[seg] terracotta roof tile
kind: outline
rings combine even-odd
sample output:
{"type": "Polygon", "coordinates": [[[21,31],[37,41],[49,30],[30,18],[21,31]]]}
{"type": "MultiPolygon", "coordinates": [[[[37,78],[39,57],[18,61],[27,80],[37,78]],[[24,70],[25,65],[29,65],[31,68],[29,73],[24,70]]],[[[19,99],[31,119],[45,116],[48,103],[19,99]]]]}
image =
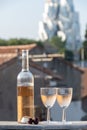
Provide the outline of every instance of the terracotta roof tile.
{"type": "Polygon", "coordinates": [[[12,59],[17,56],[18,52],[16,51],[19,51],[19,54],[21,50],[24,49],[29,49],[30,50],[37,46],[36,44],[30,44],[28,45],[23,45],[9,46],[0,46],[0,64],[2,64],[6,62],[11,60],[12,59]]]}
{"type": "Polygon", "coordinates": [[[82,82],[81,86],[82,86],[81,92],[81,96],[82,98],[87,97],[87,68],[84,68],[84,74],[82,76],[82,82]]]}
{"type": "Polygon", "coordinates": [[[27,49],[31,50],[33,48],[37,46],[34,42],[33,44],[26,45],[22,45],[8,46],[0,46],[0,53],[17,53],[17,50],[19,50],[19,51],[23,49],[27,49]]]}
{"type": "Polygon", "coordinates": [[[0,55],[0,65],[8,61],[9,61],[15,57],[17,57],[17,56],[16,52],[15,54],[6,54],[8,53],[4,54],[5,53],[1,54],[0,55]]]}

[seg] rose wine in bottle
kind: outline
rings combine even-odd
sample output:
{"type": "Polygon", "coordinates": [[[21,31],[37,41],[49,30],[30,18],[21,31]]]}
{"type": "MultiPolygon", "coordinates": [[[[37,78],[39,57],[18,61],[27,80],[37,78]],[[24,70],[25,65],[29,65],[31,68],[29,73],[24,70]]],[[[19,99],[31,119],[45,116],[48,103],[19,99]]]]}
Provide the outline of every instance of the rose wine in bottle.
{"type": "Polygon", "coordinates": [[[34,118],[34,78],[32,74],[29,69],[29,61],[28,50],[22,50],[22,69],[20,73],[18,74],[17,79],[17,121],[20,122],[21,122],[21,121],[24,116],[28,116],[32,118],[34,118]]]}

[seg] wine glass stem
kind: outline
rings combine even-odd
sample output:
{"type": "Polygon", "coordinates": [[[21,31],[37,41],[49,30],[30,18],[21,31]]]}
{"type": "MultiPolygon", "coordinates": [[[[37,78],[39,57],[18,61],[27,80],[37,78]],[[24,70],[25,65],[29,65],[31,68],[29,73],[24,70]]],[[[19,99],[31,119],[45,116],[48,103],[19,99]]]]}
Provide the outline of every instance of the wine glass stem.
{"type": "Polygon", "coordinates": [[[50,120],[50,108],[48,106],[47,111],[47,121],[49,124],[50,120]]]}
{"type": "Polygon", "coordinates": [[[66,115],[65,108],[63,108],[62,120],[63,123],[67,122],[66,121],[66,115]]]}

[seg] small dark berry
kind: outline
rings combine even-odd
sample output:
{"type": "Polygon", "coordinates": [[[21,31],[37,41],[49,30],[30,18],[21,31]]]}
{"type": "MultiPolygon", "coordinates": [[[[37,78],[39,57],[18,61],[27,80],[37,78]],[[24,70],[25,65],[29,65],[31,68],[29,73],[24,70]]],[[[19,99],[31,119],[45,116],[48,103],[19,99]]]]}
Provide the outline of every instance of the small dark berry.
{"type": "Polygon", "coordinates": [[[31,124],[32,124],[33,121],[32,118],[29,118],[29,119],[28,123],[31,124]]]}
{"type": "Polygon", "coordinates": [[[34,124],[38,124],[38,120],[34,120],[34,124]]]}
{"type": "Polygon", "coordinates": [[[32,119],[32,123],[34,123],[34,119],[32,119]]]}
{"type": "Polygon", "coordinates": [[[37,117],[36,119],[35,117],[34,124],[38,124],[39,121],[37,117]]]}
{"type": "Polygon", "coordinates": [[[38,118],[37,117],[34,119],[38,121],[38,118]]]}

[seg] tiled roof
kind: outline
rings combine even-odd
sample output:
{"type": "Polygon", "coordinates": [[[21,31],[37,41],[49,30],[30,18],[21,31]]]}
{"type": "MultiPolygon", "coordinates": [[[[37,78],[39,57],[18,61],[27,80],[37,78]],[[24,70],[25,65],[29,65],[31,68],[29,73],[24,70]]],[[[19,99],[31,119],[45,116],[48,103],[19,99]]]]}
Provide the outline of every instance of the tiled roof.
{"type": "MultiPolygon", "coordinates": [[[[2,64],[8,61],[9,61],[14,58],[17,57],[18,49],[19,51],[19,52],[23,49],[29,49],[30,50],[37,46],[36,44],[30,44],[28,45],[23,45],[9,46],[1,46],[0,49],[0,64],[2,64]]],[[[46,56],[48,55],[45,56],[48,57],[58,58],[58,60],[61,60],[59,61],[67,65],[68,65],[73,68],[79,71],[84,72],[83,69],[82,69],[79,67],[65,60],[63,60],[65,59],[61,57],[57,57],[58,55],[51,54],[51,55],[46,56]]],[[[34,67],[35,67],[41,71],[44,71],[45,73],[49,73],[47,74],[54,76],[57,80],[57,78],[60,79],[61,79],[61,77],[57,75],[50,70],[42,67],[37,64],[32,62],[33,63],[29,63],[34,67]]]]}
{"type": "Polygon", "coordinates": [[[82,98],[87,97],[87,68],[84,68],[84,73],[82,77],[82,82],[81,86],[82,86],[81,92],[81,96],[82,98]]]}
{"type": "Polygon", "coordinates": [[[65,60],[63,59],[65,58],[59,57],[57,58],[63,63],[71,67],[72,68],[73,68],[83,73],[84,71],[81,67],[77,66],[77,65],[65,60]]]}
{"type": "MultiPolygon", "coordinates": [[[[17,52],[18,54],[17,50],[20,51],[23,49],[29,49],[30,50],[37,46],[36,44],[30,44],[28,45],[24,45],[10,46],[1,46],[0,49],[0,65],[3,64],[3,67],[1,67],[2,69],[5,65],[6,66],[11,63],[12,63],[13,60],[11,59],[15,59],[17,56],[17,52]]],[[[54,78],[58,80],[62,80],[61,76],[60,76],[56,74],[50,70],[40,66],[38,64],[31,62],[30,61],[30,65],[38,70],[39,70],[47,74],[52,76],[54,78]]]]}
{"type": "Polygon", "coordinates": [[[40,59],[44,58],[42,59],[47,58],[56,58],[56,59],[60,60],[60,62],[65,64],[71,67],[72,68],[73,68],[81,72],[85,72],[84,71],[81,67],[77,66],[77,65],[65,60],[64,57],[64,55],[58,54],[45,54],[41,55],[42,54],[38,55],[32,55],[34,56],[30,55],[30,58],[33,58],[31,59],[36,58],[40,58],[38,59],[42,58],[40,59]]]}
{"type": "MultiPolygon", "coordinates": [[[[21,50],[24,49],[29,49],[30,50],[37,46],[35,43],[33,44],[26,45],[22,45],[8,46],[0,46],[0,55],[1,53],[0,58],[0,64],[11,59],[11,58],[16,56],[19,50],[19,54],[21,50]],[[2,54],[3,52],[3,56],[2,54]],[[13,53],[15,54],[12,54],[13,53]]],[[[63,60],[65,59],[59,56],[58,55],[58,54],[53,55],[55,54],[48,54],[50,55],[46,55],[46,57],[58,58],[62,63],[66,64],[75,69],[79,71],[83,72],[83,69],[77,66],[76,65],[69,62],[65,60],[63,60]]],[[[44,55],[41,57],[42,58],[44,55]]]]}
{"type": "Polygon", "coordinates": [[[37,46],[34,42],[33,44],[26,45],[22,45],[8,46],[0,46],[0,53],[17,53],[18,49],[19,51],[23,49],[27,49],[31,50],[33,48],[37,46]]]}
{"type": "MultiPolygon", "coordinates": [[[[53,78],[58,80],[62,80],[62,77],[56,74],[50,70],[40,66],[40,65],[37,64],[31,61],[30,62],[30,66],[42,72],[47,74],[48,75],[52,76],[53,78]]],[[[17,61],[17,57],[13,57],[15,58],[12,58],[0,65],[0,69],[6,69],[4,68],[10,65],[15,62],[16,59],[17,61]]]]}
{"type": "Polygon", "coordinates": [[[13,54],[9,55],[8,54],[6,55],[2,54],[1,56],[0,54],[0,65],[4,63],[9,61],[17,56],[16,53],[14,56],[13,54]]]}
{"type": "Polygon", "coordinates": [[[9,46],[0,46],[0,64],[2,64],[8,61],[9,61],[18,55],[18,51],[19,52],[19,54],[22,49],[26,49],[30,50],[34,48],[35,46],[36,48],[36,44],[30,44],[28,45],[23,45],[9,46]]]}
{"type": "Polygon", "coordinates": [[[31,66],[47,74],[52,76],[54,78],[58,80],[62,80],[62,77],[58,75],[53,72],[52,71],[52,70],[46,68],[39,65],[34,62],[31,61],[30,63],[30,67],[31,66]]]}

